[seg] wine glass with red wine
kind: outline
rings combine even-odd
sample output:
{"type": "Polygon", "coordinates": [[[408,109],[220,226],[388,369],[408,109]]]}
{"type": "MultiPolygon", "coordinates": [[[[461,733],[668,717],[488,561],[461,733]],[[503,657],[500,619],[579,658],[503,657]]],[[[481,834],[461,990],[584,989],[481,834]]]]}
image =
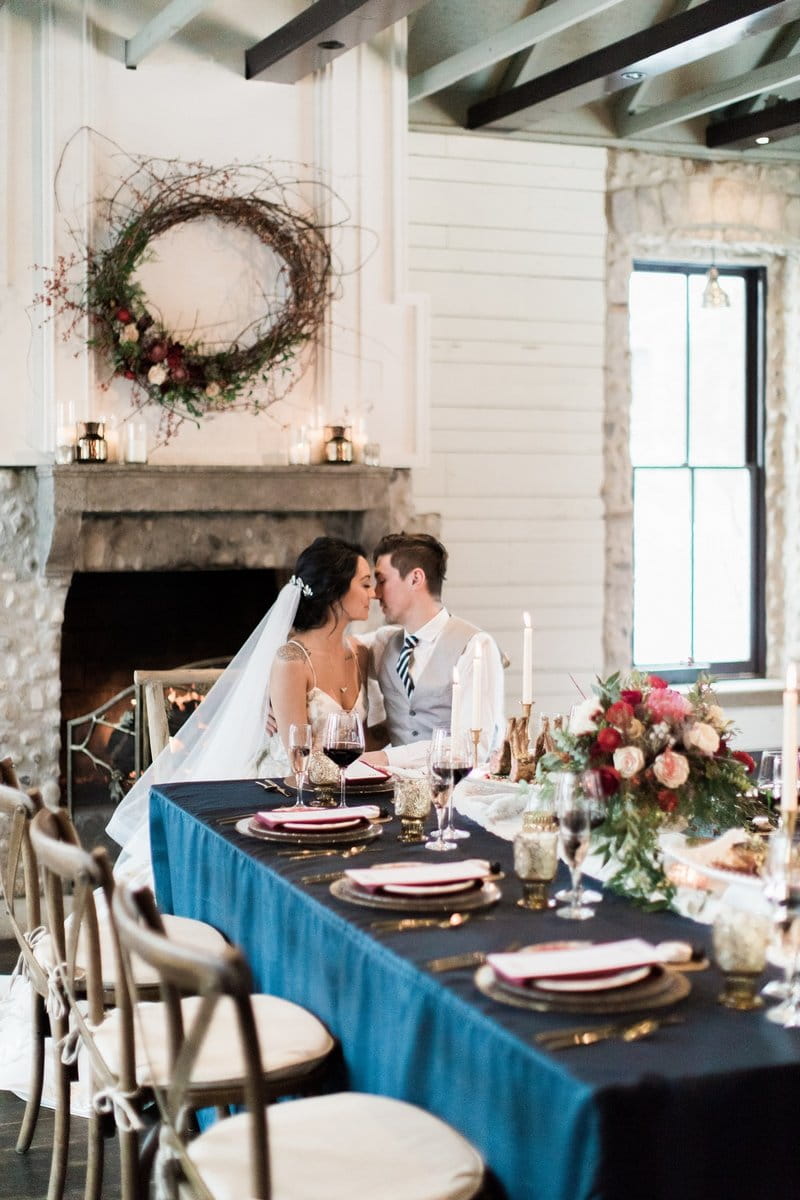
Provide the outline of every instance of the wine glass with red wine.
{"type": "Polygon", "coordinates": [[[345,773],[347,768],[364,753],[365,746],[363,726],[358,714],[352,711],[344,711],[328,715],[323,742],[324,753],[336,764],[340,772],[340,798],[339,807],[346,807],[346,788],[345,773]]]}
{"type": "Polygon", "coordinates": [[[295,777],[297,795],[295,807],[301,807],[303,803],[303,793],[308,764],[308,760],[312,746],[312,725],[305,723],[292,723],[289,728],[288,741],[290,764],[295,777]]]}
{"type": "Polygon", "coordinates": [[[456,842],[445,836],[445,817],[449,813],[454,786],[472,770],[471,749],[467,735],[453,734],[448,729],[436,729],[433,734],[430,755],[430,766],[431,788],[437,816],[438,828],[436,839],[425,843],[425,849],[441,852],[456,849],[456,842]]]}

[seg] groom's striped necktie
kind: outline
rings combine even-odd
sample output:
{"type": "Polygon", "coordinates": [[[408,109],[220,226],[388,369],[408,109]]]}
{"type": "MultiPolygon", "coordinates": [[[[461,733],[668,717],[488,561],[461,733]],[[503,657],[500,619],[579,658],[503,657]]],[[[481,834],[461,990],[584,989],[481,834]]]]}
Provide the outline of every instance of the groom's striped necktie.
{"type": "Polygon", "coordinates": [[[396,665],[397,673],[409,698],[413,692],[415,685],[410,673],[410,663],[416,646],[419,640],[415,635],[406,634],[396,665]]]}

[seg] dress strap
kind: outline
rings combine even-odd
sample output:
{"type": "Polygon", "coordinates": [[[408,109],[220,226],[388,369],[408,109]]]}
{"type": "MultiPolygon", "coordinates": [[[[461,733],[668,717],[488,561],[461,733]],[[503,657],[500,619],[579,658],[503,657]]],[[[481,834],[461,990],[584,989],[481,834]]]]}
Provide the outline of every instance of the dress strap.
{"type": "Polygon", "coordinates": [[[360,695],[363,686],[363,682],[359,658],[358,645],[353,639],[348,639],[348,645],[354,657],[356,666],[357,678],[357,696],[360,695]]]}
{"type": "Polygon", "coordinates": [[[302,652],[312,673],[313,681],[313,687],[316,689],[318,685],[314,666],[310,654],[307,649],[302,643],[295,639],[289,639],[287,643],[289,645],[297,646],[302,652]]]}

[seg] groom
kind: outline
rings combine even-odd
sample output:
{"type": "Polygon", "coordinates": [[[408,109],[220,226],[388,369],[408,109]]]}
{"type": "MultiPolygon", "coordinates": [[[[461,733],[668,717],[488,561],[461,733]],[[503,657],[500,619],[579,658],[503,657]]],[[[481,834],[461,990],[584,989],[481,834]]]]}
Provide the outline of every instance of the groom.
{"type": "Polygon", "coordinates": [[[443,545],[430,535],[401,533],[386,535],[375,548],[375,591],[387,624],[372,636],[370,676],[376,679],[384,701],[389,747],[363,756],[373,764],[406,767],[423,766],[433,729],[451,726],[453,671],[457,667],[461,699],[458,716],[461,730],[469,731],[473,718],[473,675],[476,646],[481,648],[481,739],[478,757],[485,760],[505,717],[501,655],[494,640],[469,622],[451,615],[443,605],[441,595],[448,555],[443,545]]]}

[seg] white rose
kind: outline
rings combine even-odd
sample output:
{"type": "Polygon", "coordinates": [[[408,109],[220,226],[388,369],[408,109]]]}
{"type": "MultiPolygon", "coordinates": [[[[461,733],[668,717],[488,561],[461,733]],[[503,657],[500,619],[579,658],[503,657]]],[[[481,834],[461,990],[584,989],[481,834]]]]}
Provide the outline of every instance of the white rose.
{"type": "Polygon", "coordinates": [[[597,725],[597,720],[602,714],[602,707],[596,698],[590,697],[573,707],[569,722],[569,732],[577,736],[595,732],[597,725]]]}
{"type": "Polygon", "coordinates": [[[167,372],[166,368],[159,364],[155,364],[149,369],[147,377],[149,382],[155,385],[159,385],[165,382],[167,378],[167,372]]]}
{"type": "Polygon", "coordinates": [[[623,779],[631,779],[641,771],[645,761],[643,753],[637,746],[626,745],[618,748],[613,755],[613,764],[623,779]]]}
{"type": "Polygon", "coordinates": [[[718,705],[709,705],[706,711],[706,721],[719,733],[723,732],[728,725],[728,721],[722,708],[718,705]]]}
{"type": "Polygon", "coordinates": [[[220,394],[221,390],[220,386],[218,383],[211,381],[205,388],[205,394],[210,398],[215,398],[220,394]]]}
{"type": "Polygon", "coordinates": [[[124,326],[119,336],[120,343],[134,343],[138,342],[140,334],[136,324],[131,323],[124,326]]]}
{"type": "Polygon", "coordinates": [[[683,738],[684,746],[688,749],[695,748],[701,753],[709,757],[715,754],[719,747],[719,736],[715,729],[709,724],[700,722],[687,728],[684,733],[683,738]]]}

